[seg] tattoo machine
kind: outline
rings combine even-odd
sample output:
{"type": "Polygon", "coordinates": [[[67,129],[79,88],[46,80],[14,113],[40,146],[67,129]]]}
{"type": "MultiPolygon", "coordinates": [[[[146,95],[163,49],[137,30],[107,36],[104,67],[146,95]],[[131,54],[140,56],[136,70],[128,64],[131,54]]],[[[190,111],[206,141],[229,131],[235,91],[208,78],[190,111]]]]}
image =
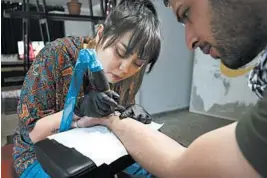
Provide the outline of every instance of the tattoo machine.
{"type": "Polygon", "coordinates": [[[93,83],[97,90],[101,92],[106,92],[110,90],[109,84],[104,74],[102,65],[98,59],[96,55],[96,51],[93,49],[83,49],[81,50],[80,50],[78,58],[76,62],[75,69],[74,69],[68,93],[66,97],[63,114],[62,119],[59,130],[61,132],[65,131],[70,129],[73,117],[73,113],[77,97],[81,87],[83,80],[84,73],[88,71],[90,72],[93,79],[93,83]]]}

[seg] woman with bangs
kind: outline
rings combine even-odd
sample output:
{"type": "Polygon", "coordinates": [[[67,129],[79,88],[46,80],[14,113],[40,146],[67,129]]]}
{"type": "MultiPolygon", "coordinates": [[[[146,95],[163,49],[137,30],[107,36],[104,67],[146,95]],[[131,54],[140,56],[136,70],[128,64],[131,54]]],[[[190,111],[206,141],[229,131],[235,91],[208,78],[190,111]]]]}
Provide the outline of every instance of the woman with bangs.
{"type": "MultiPolygon", "coordinates": [[[[98,26],[97,34],[94,38],[86,37],[67,37],[59,39],[47,44],[40,52],[27,73],[21,92],[20,99],[17,108],[19,120],[19,125],[14,136],[14,147],[13,151],[14,165],[15,170],[19,177],[49,177],[43,170],[36,157],[33,144],[57,132],[60,126],[65,100],[71,80],[76,61],[80,50],[86,48],[95,49],[98,58],[103,66],[105,76],[110,84],[111,94],[109,95],[96,91],[91,84],[89,74],[85,74],[83,85],[78,97],[73,118],[72,128],[83,127],[87,127],[88,118],[105,116],[115,111],[110,107],[114,104],[125,106],[125,110],[121,112],[121,118],[131,117],[145,124],[151,123],[151,115],[142,107],[135,104],[135,96],[139,89],[143,79],[146,69],[150,72],[155,64],[159,56],[161,46],[159,20],[154,5],[148,0],[122,0],[110,13],[104,23],[98,26]],[[109,99],[104,101],[100,100],[107,98],[109,99]],[[94,106],[96,102],[99,106],[94,106]],[[97,111],[96,107],[102,111],[97,111]]],[[[146,172],[140,168],[139,172],[146,172]]]]}

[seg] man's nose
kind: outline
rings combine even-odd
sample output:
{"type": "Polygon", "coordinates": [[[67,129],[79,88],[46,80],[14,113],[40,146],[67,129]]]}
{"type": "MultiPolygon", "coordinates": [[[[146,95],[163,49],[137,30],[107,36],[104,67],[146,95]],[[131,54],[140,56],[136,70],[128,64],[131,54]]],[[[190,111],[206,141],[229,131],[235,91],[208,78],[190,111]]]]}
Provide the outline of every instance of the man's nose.
{"type": "Polygon", "coordinates": [[[198,47],[199,39],[193,28],[192,29],[191,25],[186,24],[185,27],[185,34],[186,42],[188,49],[193,50],[194,50],[198,47]]]}

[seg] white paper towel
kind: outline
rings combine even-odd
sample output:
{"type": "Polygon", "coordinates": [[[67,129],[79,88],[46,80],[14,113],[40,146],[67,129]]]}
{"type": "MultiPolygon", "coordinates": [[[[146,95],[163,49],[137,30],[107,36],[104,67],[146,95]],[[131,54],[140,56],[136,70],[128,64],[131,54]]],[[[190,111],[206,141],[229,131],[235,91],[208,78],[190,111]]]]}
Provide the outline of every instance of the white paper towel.
{"type": "MultiPolygon", "coordinates": [[[[74,129],[64,132],[53,135],[48,137],[49,139],[53,139],[67,147],[76,149],[80,153],[89,158],[98,166],[102,165],[104,163],[108,164],[108,165],[123,156],[128,154],[125,148],[119,139],[107,128],[103,126],[96,126],[89,128],[78,128],[74,129]]],[[[153,122],[151,124],[147,124],[148,127],[154,130],[158,130],[164,125],[153,122]]]]}

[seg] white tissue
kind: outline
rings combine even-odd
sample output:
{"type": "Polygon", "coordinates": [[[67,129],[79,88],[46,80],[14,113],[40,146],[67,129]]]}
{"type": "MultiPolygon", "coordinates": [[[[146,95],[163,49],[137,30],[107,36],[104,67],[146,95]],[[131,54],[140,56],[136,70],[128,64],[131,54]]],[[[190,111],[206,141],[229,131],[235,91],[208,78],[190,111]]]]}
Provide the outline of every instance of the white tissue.
{"type": "MultiPolygon", "coordinates": [[[[118,159],[123,156],[128,155],[127,151],[119,139],[107,128],[103,126],[96,126],[89,128],[78,128],[74,129],[64,132],[53,135],[48,137],[49,139],[53,139],[67,147],[75,149],[85,156],[89,158],[98,166],[102,165],[103,163],[110,164],[118,159]]],[[[147,124],[148,127],[154,130],[158,130],[164,125],[153,122],[151,124],[147,124]]]]}

